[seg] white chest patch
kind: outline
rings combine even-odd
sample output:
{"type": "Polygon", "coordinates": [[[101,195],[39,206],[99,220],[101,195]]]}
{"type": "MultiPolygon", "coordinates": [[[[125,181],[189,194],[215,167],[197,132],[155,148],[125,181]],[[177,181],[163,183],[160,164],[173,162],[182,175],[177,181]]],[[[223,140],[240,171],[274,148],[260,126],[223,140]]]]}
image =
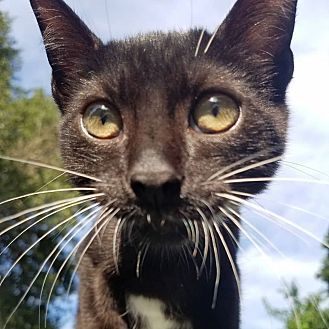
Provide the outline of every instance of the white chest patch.
{"type": "Polygon", "coordinates": [[[192,329],[190,322],[183,323],[175,321],[176,320],[165,315],[165,311],[166,307],[164,303],[157,299],[153,299],[147,298],[143,296],[129,295],[127,299],[127,305],[129,312],[133,317],[138,324],[137,328],[144,329],[192,329]]]}

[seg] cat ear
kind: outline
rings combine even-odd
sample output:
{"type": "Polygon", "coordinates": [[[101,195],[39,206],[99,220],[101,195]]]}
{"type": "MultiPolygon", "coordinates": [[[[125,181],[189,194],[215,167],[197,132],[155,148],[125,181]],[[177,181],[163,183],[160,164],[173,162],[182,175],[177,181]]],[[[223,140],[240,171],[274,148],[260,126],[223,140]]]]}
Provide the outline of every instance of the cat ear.
{"type": "Polygon", "coordinates": [[[215,43],[217,43],[216,51],[223,51],[223,47],[228,56],[237,57],[248,65],[263,66],[271,66],[274,71],[273,83],[275,87],[284,91],[292,77],[293,69],[293,58],[290,46],[295,23],[296,10],[297,0],[238,0],[217,32],[215,43]]]}
{"type": "Polygon", "coordinates": [[[79,74],[86,74],[86,67],[90,66],[97,50],[102,46],[102,42],[95,36],[75,13],[61,0],[30,0],[30,2],[38,22],[44,42],[47,54],[48,60],[52,68],[53,80],[53,93],[56,101],[60,106],[65,97],[69,92],[69,86],[73,79],[79,77],[79,74]]]}

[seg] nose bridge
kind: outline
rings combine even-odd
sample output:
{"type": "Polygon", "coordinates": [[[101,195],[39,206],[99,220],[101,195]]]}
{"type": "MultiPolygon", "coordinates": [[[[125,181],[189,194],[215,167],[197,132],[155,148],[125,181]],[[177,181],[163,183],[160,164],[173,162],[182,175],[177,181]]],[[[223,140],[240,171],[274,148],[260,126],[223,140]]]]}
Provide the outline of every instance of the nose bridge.
{"type": "Polygon", "coordinates": [[[136,202],[144,209],[148,209],[150,212],[159,211],[177,206],[180,201],[180,193],[183,180],[182,151],[182,145],[177,127],[173,122],[174,118],[169,113],[165,106],[164,99],[153,97],[145,108],[137,113],[134,135],[130,138],[134,139],[131,144],[129,164],[128,183],[136,198],[136,202]]]}
{"type": "Polygon", "coordinates": [[[176,125],[174,125],[173,118],[166,107],[165,97],[159,93],[152,93],[152,95],[145,93],[144,98],[145,102],[142,109],[136,113],[136,119],[135,130],[132,139],[133,146],[130,150],[130,172],[134,173],[138,172],[150,175],[166,172],[172,172],[181,171],[181,149],[180,136],[177,136],[177,132],[176,125]]]}

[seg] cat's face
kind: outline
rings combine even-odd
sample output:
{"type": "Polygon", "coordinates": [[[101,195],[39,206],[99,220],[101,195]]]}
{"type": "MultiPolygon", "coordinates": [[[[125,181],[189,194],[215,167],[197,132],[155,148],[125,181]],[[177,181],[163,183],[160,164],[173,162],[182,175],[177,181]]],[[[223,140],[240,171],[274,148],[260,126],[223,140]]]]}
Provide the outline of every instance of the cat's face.
{"type": "MultiPolygon", "coordinates": [[[[115,235],[120,231],[129,231],[131,243],[137,246],[146,240],[158,245],[181,244],[190,238],[189,228],[190,222],[200,226],[206,217],[220,227],[226,205],[236,206],[223,196],[234,191],[255,194],[265,188],[266,183],[229,183],[227,179],[273,176],[278,158],[284,151],[288,116],[285,104],[285,92],[292,75],[293,67],[291,52],[289,47],[294,23],[295,1],[267,1],[261,4],[254,0],[240,0],[215,35],[195,29],[183,34],[173,33],[167,34],[155,33],[123,41],[114,41],[105,45],[60,1],[32,1],[45,40],[48,57],[53,69],[53,94],[62,112],[61,133],[61,147],[66,168],[97,178],[97,181],[72,177],[77,186],[89,186],[104,194],[99,201],[110,210],[111,224],[104,227],[103,242],[109,251],[115,235]],[[239,169],[257,163],[253,169],[245,170],[239,169]]],[[[229,221],[229,228],[236,233],[236,225],[229,221]]],[[[101,257],[111,257],[103,253],[101,257]]]]}
{"type": "MultiPolygon", "coordinates": [[[[136,221],[136,226],[144,224],[151,235],[160,235],[170,224],[173,231],[182,221],[184,215],[193,220],[201,219],[195,208],[199,207],[209,214],[205,201],[216,213],[225,201],[214,194],[236,188],[249,193],[259,192],[265,185],[231,186],[219,179],[207,180],[213,175],[227,167],[250,156],[254,162],[280,155],[284,149],[287,115],[285,105],[269,103],[270,92],[259,91],[256,82],[254,86],[247,82],[244,71],[239,71],[238,67],[228,68],[219,56],[194,56],[195,47],[201,31],[194,31],[184,35],[151,35],[142,40],[133,40],[128,43],[119,42],[105,47],[95,55],[101,57],[91,76],[82,81],[74,82],[79,92],[68,99],[64,107],[61,129],[61,148],[67,167],[98,178],[100,183],[90,183],[105,194],[103,204],[115,199],[114,205],[120,208],[119,216],[136,211],[131,220],[136,221]],[[147,225],[147,214],[156,225],[147,225]],[[160,226],[162,220],[167,220],[166,225],[160,226]],[[219,114],[212,113],[217,107],[219,114]]],[[[274,166],[269,166],[242,173],[238,177],[260,177],[272,175],[274,166]]]]}

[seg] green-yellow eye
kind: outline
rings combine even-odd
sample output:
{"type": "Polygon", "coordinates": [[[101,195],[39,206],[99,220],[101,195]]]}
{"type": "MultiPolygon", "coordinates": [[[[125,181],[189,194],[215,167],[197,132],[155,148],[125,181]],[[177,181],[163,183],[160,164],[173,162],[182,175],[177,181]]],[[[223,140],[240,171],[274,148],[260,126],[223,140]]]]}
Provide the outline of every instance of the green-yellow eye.
{"type": "Polygon", "coordinates": [[[121,117],[118,111],[104,104],[100,103],[96,103],[88,107],[84,114],[83,113],[82,123],[84,130],[90,135],[96,138],[101,139],[111,139],[116,137],[120,134],[123,125],[121,117]]]}
{"type": "Polygon", "coordinates": [[[240,115],[240,108],[234,100],[230,97],[226,95],[222,94],[218,94],[210,97],[204,98],[197,104],[192,114],[193,120],[195,124],[203,133],[212,134],[220,133],[228,130],[233,127],[238,120],[240,115]]]}

